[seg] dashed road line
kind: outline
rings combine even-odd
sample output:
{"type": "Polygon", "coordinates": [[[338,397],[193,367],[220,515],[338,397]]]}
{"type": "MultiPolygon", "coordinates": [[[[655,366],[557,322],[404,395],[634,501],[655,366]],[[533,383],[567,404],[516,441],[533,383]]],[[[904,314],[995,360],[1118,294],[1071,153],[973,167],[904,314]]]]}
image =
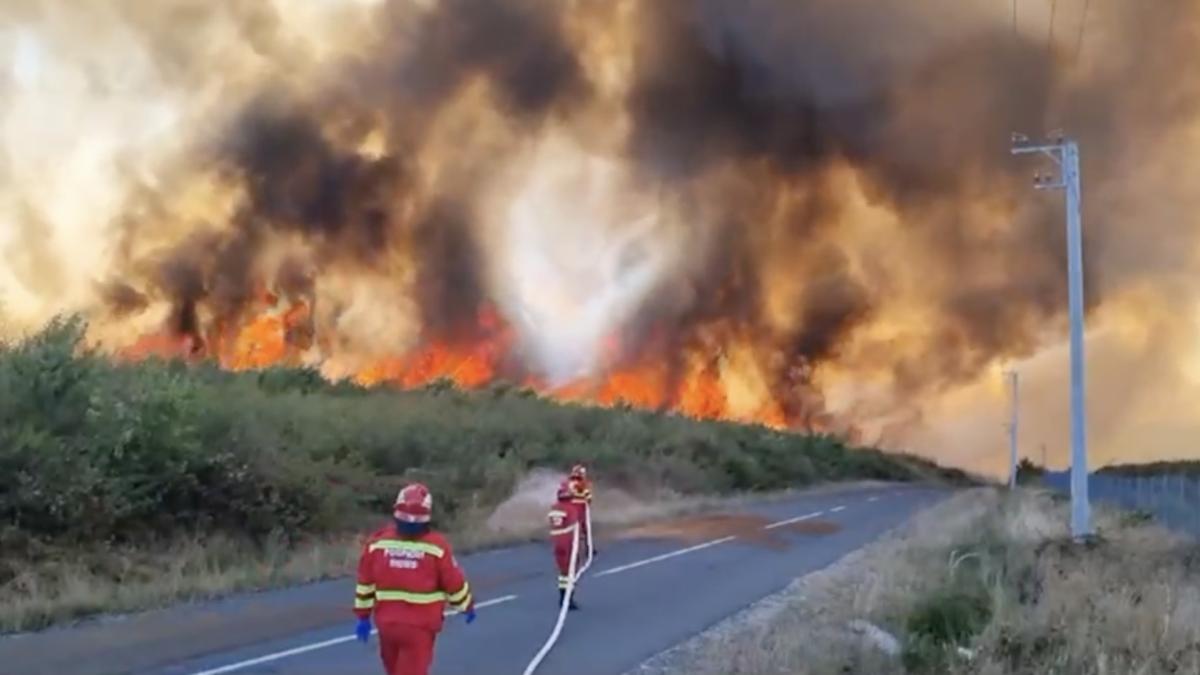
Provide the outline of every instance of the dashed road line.
{"type": "MultiPolygon", "coordinates": [[[[734,540],[737,536],[731,535],[692,546],[613,568],[607,569],[593,576],[598,577],[607,576],[630,570],[704,549],[734,540]]],[[[769,530],[810,519],[822,515],[824,511],[819,511],[775,522],[764,526],[763,530],[769,530]]],[[[845,510],[844,504],[830,509],[830,513],[835,513],[845,510]]]]}
{"type": "MultiPolygon", "coordinates": [[[[217,668],[194,673],[191,675],[220,675],[310,652],[352,641],[355,636],[343,636],[266,655],[217,668]]],[[[594,575],[596,577],[607,576],[627,571],[719,545],[736,539],[737,535],[730,535],[685,548],[605,570],[594,575]]],[[[768,524],[762,529],[769,530],[810,519],[823,515],[823,510],[806,514],[768,524]]],[[[509,595],[478,603],[476,608],[483,608],[496,605],[517,599],[518,595],[509,595]]],[[[830,509],[830,513],[836,513],[847,509],[843,504],[830,509]]],[[[867,501],[876,502],[880,497],[872,496],[867,501]]],[[[449,611],[448,615],[458,614],[449,611]]]]}
{"type": "MultiPolygon", "coordinates": [[[[213,669],[196,672],[191,675],[220,675],[306,653],[322,649],[355,640],[355,636],[351,635],[331,639],[278,652],[247,660],[213,669]]],[[[482,602],[476,604],[477,609],[496,605],[517,599],[517,595],[509,595],[482,602]]],[[[372,636],[378,631],[372,630],[372,636]]]]}
{"type": "Polygon", "coordinates": [[[783,520],[766,525],[764,529],[769,530],[817,517],[823,514],[823,510],[796,517],[783,520]]]}
{"type": "Polygon", "coordinates": [[[689,553],[697,551],[731,541],[737,537],[732,535],[699,544],[694,546],[682,549],[613,568],[597,573],[595,577],[599,577],[606,576],[626,571],[657,562],[669,559],[689,553]]]}

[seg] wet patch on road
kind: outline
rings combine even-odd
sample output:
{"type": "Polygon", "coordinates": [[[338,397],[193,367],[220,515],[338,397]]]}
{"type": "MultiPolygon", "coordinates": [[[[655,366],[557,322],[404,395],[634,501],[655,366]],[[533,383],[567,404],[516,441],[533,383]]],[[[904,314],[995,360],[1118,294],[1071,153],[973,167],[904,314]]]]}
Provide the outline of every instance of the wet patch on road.
{"type": "Polygon", "coordinates": [[[771,530],[765,529],[772,522],[761,516],[746,514],[714,514],[688,517],[640,526],[616,532],[605,538],[618,539],[667,539],[696,544],[731,536],[736,537],[739,542],[775,550],[785,550],[796,543],[795,539],[784,535],[797,534],[816,536],[831,534],[840,530],[841,526],[834,522],[821,520],[806,520],[781,526],[771,530]]]}

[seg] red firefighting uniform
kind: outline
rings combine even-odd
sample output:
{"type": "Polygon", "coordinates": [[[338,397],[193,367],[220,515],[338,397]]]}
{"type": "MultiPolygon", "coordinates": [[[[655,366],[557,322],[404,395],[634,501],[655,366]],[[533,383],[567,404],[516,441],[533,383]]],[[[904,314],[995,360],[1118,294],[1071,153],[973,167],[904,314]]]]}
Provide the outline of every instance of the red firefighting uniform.
{"type": "Polygon", "coordinates": [[[359,562],[354,610],[361,619],[374,615],[379,637],[381,658],[388,675],[426,675],[432,662],[436,637],[443,625],[443,614],[447,602],[463,611],[473,608],[474,603],[469,585],[447,542],[441,534],[431,531],[412,539],[401,538],[392,525],[375,532],[366,542],[359,562]]]}
{"type": "Polygon", "coordinates": [[[590,480],[582,477],[573,477],[568,480],[572,495],[572,503],[576,506],[580,529],[580,553],[586,552],[588,540],[587,518],[592,500],[592,492],[590,480]]]}
{"type": "MultiPolygon", "coordinates": [[[[570,561],[574,538],[580,530],[580,517],[578,508],[570,501],[561,501],[556,503],[549,513],[550,532],[558,574],[558,588],[563,591],[567,588],[570,577],[570,561]]],[[[583,544],[581,540],[577,553],[576,564],[576,573],[578,573],[583,544]]]]}

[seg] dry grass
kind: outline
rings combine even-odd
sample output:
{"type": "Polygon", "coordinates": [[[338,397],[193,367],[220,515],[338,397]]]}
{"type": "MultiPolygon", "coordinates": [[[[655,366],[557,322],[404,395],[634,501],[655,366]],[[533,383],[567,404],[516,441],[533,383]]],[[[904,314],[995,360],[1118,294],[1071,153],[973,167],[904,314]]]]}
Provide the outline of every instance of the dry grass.
{"type": "Polygon", "coordinates": [[[358,552],[354,539],[347,537],[312,543],[289,550],[278,544],[259,548],[219,537],[178,542],[155,554],[144,551],[110,551],[101,559],[90,553],[87,560],[66,561],[28,569],[0,589],[0,631],[11,632],[41,628],[54,623],[101,613],[120,613],[160,606],[170,602],[213,598],[233,592],[308,582],[343,574],[352,569],[358,552]]]}
{"type": "Polygon", "coordinates": [[[988,488],[967,491],[923,513],[901,530],[825,570],[802,579],[785,591],[637,670],[642,674],[683,672],[710,675],[789,673],[866,673],[884,675],[915,672],[996,675],[1012,673],[1113,674],[1200,673],[1200,551],[1196,543],[1115,511],[1097,511],[1098,543],[1075,545],[1068,538],[1066,504],[1046,493],[1026,491],[1011,497],[988,488]],[[965,642],[974,658],[963,658],[952,645],[931,647],[908,632],[914,616],[962,589],[977,589],[991,611],[981,630],[965,642]],[[904,659],[885,655],[847,626],[854,619],[868,619],[908,643],[904,659]]]}
{"type": "Polygon", "coordinates": [[[1009,517],[999,521],[1004,538],[1012,543],[1005,552],[1009,566],[1035,582],[1024,602],[1010,600],[999,606],[995,618],[978,638],[980,657],[972,668],[961,670],[984,675],[1006,673],[1150,674],[1155,673],[1200,673],[1200,549],[1196,542],[1116,511],[1100,510],[1097,520],[1101,539],[1095,546],[1083,548],[1067,542],[1066,507],[1044,494],[1025,494],[1008,505],[1009,517]]]}

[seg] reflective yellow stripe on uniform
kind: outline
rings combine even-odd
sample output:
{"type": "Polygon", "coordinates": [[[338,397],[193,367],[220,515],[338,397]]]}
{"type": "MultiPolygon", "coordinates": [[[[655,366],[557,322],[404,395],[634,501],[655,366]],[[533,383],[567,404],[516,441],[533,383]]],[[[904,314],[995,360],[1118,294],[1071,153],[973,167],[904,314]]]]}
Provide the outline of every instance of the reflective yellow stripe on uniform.
{"type": "Polygon", "coordinates": [[[578,524],[573,524],[565,528],[555,529],[550,530],[550,533],[552,536],[557,535],[568,534],[574,532],[578,528],[578,524]]]}
{"type": "Polygon", "coordinates": [[[384,550],[398,550],[419,551],[440,558],[444,556],[445,552],[441,547],[426,542],[416,541],[382,539],[371,543],[369,547],[369,551],[384,550]]]}
{"type": "Polygon", "coordinates": [[[558,587],[561,589],[565,589],[569,586],[570,577],[568,576],[558,576],[558,587]]]}
{"type": "Polygon", "coordinates": [[[375,604],[376,585],[372,584],[356,584],[355,591],[356,595],[354,605],[354,609],[368,610],[373,608],[375,604]]]}
{"type": "Polygon", "coordinates": [[[463,587],[457,592],[448,595],[448,601],[452,604],[461,607],[465,607],[470,604],[472,598],[469,583],[464,582],[463,587]]]}
{"type": "Polygon", "coordinates": [[[430,604],[444,601],[446,597],[445,593],[439,591],[426,593],[413,592],[398,590],[376,590],[375,597],[379,602],[396,601],[407,602],[413,604],[430,604]]]}

